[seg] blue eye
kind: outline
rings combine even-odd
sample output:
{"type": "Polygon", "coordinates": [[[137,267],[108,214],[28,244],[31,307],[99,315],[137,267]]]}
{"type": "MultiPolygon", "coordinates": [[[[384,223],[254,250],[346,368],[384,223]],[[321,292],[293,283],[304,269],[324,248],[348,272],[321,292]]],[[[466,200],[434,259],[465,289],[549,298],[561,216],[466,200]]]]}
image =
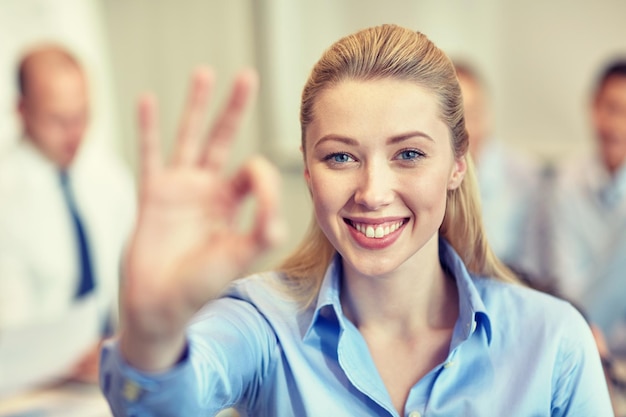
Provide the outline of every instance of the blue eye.
{"type": "Polygon", "coordinates": [[[353,159],[349,154],[345,153],[334,153],[329,155],[324,159],[333,163],[341,164],[353,161],[353,159]]]}
{"type": "Polygon", "coordinates": [[[414,150],[408,149],[410,150],[404,150],[399,153],[398,158],[402,160],[414,160],[424,156],[421,152],[414,150]]]}

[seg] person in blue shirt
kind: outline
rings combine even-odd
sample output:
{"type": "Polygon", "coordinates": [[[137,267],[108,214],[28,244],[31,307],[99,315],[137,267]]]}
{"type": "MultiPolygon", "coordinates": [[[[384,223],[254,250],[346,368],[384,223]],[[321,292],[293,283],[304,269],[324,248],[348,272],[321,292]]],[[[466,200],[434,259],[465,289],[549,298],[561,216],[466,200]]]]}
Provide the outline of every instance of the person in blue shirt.
{"type": "Polygon", "coordinates": [[[229,102],[204,141],[200,142],[202,114],[213,85],[213,73],[201,69],[195,74],[172,158],[167,164],[159,153],[155,100],[146,96],[140,104],[142,162],[140,216],[122,268],[120,334],[103,348],[100,384],[116,416],[208,416],[232,406],[244,416],[606,416],[613,415],[598,352],[587,323],[570,304],[522,286],[493,255],[484,237],[476,185],[469,157],[460,88],[451,61],[423,34],[393,25],[384,25],[361,30],[334,43],[315,65],[303,90],[301,116],[304,175],[314,205],[314,220],[300,247],[276,270],[235,280],[257,256],[281,241],[277,172],[266,160],[255,157],[230,176],[224,173],[229,147],[245,107],[256,87],[256,75],[247,69],[237,77],[229,102]],[[239,230],[235,213],[246,195],[257,200],[255,220],[250,230],[239,230]]]}
{"type": "Polygon", "coordinates": [[[546,235],[548,259],[546,276],[552,278],[559,291],[585,308],[591,318],[605,333],[609,347],[613,354],[626,358],[626,311],[624,307],[623,297],[626,292],[626,70],[626,57],[612,60],[600,71],[592,90],[589,111],[594,144],[582,152],[566,159],[557,165],[546,203],[546,235]]]}

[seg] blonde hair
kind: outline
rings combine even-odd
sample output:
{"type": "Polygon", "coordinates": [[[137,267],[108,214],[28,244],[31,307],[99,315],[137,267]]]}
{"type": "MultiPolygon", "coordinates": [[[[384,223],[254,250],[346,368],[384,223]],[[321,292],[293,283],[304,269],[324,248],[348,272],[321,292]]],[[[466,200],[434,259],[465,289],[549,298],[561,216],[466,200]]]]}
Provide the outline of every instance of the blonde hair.
{"type": "MultiPolygon", "coordinates": [[[[449,128],[453,152],[457,158],[466,158],[468,163],[467,173],[460,186],[448,192],[445,216],[439,230],[441,236],[447,240],[460,256],[470,272],[506,281],[517,282],[512,272],[495,257],[486,240],[482,223],[479,197],[473,166],[468,154],[468,135],[465,126],[461,93],[454,67],[448,57],[424,35],[395,25],[383,25],[362,30],[339,40],[327,50],[313,68],[302,94],[300,119],[302,147],[304,153],[307,127],[314,119],[314,104],[320,93],[347,79],[363,81],[390,78],[412,82],[434,93],[439,103],[440,117],[449,128]]],[[[325,271],[335,252],[334,248],[314,220],[299,247],[278,268],[286,275],[289,285],[307,304],[315,299],[325,271]]]]}

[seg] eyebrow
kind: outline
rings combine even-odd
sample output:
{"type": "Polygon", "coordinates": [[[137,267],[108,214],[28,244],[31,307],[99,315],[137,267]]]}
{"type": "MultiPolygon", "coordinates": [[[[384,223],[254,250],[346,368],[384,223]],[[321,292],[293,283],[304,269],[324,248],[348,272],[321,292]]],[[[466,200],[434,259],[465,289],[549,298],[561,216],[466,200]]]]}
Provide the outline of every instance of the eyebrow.
{"type": "MultiPolygon", "coordinates": [[[[404,141],[408,140],[412,138],[419,137],[427,139],[434,142],[434,139],[426,133],[419,131],[413,131],[405,133],[399,135],[393,136],[387,139],[386,143],[389,145],[400,143],[404,141]]],[[[356,146],[360,143],[357,140],[344,136],[333,134],[329,134],[324,136],[316,143],[314,147],[316,147],[323,143],[327,141],[335,141],[343,143],[352,146],[356,146]]]]}

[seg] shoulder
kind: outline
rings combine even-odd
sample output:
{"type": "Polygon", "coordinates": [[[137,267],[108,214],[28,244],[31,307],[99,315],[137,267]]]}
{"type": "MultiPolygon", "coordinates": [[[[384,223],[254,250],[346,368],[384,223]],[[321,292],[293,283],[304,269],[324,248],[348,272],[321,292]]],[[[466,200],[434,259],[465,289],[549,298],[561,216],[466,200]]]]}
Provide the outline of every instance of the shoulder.
{"type": "Polygon", "coordinates": [[[0,155],[0,206],[4,207],[8,205],[17,209],[23,204],[29,205],[33,201],[38,204],[49,199],[50,193],[54,193],[54,186],[57,185],[54,167],[30,145],[23,140],[6,149],[0,155]]]}
{"type": "Polygon", "coordinates": [[[12,149],[0,155],[0,192],[4,194],[5,193],[16,188],[21,180],[20,168],[22,164],[19,163],[19,157],[12,149]]]}
{"type": "Polygon", "coordinates": [[[280,339],[287,338],[291,340],[301,333],[300,316],[304,310],[300,308],[298,303],[293,301],[283,286],[281,274],[273,272],[267,272],[248,276],[234,281],[220,298],[207,304],[195,317],[192,324],[197,328],[208,326],[207,320],[213,322],[215,326],[222,327],[227,323],[228,327],[240,329],[240,334],[247,334],[254,339],[276,338],[280,339]]]}
{"type": "Polygon", "coordinates": [[[227,298],[236,299],[248,302],[265,315],[275,315],[292,314],[298,311],[300,306],[289,294],[282,275],[276,272],[270,271],[247,276],[234,281],[227,290],[224,296],[227,298]]]}
{"type": "Polygon", "coordinates": [[[40,159],[35,156],[33,151],[26,144],[19,142],[4,150],[0,155],[0,187],[10,187],[20,183],[24,183],[26,179],[35,175],[45,167],[45,163],[39,163],[40,159]]]}
{"type": "Polygon", "coordinates": [[[600,355],[589,325],[581,313],[568,302],[538,291],[513,284],[481,279],[478,284],[483,295],[490,315],[495,349],[499,351],[508,363],[517,361],[517,368],[520,373],[537,373],[546,382],[550,382],[551,404],[553,415],[561,415],[566,410],[576,410],[575,415],[610,415],[605,412],[611,409],[600,360],[600,355]]]}
{"type": "Polygon", "coordinates": [[[590,333],[589,325],[580,312],[570,303],[564,300],[519,284],[512,284],[489,278],[474,278],[475,283],[495,328],[504,333],[517,332],[523,333],[528,338],[555,340],[559,338],[576,339],[587,337],[590,333]]]}
{"type": "Polygon", "coordinates": [[[576,378],[577,374],[584,374],[598,381],[603,381],[597,347],[589,324],[578,309],[568,302],[550,295],[520,285],[504,283],[491,279],[477,279],[477,285],[483,298],[490,321],[495,349],[508,356],[511,352],[515,352],[515,356],[532,360],[543,367],[551,370],[554,384],[563,385],[562,378],[576,378]]]}

